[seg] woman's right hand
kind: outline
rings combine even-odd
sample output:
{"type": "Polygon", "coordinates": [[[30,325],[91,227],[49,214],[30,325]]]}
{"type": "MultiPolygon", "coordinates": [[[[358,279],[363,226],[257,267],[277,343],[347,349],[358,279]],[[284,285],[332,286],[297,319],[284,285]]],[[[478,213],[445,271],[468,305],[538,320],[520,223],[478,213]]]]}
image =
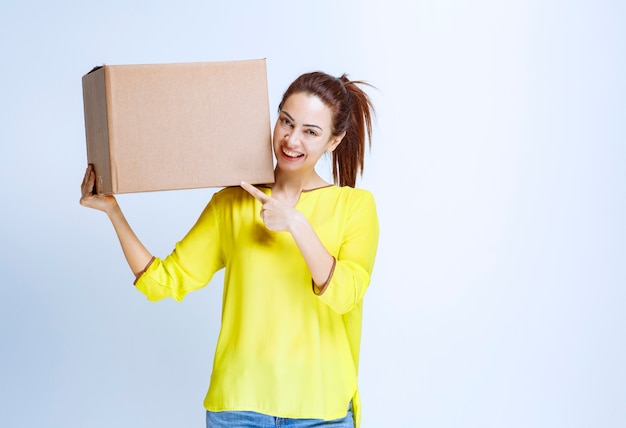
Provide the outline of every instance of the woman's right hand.
{"type": "Polygon", "coordinates": [[[81,193],[80,204],[83,206],[95,209],[109,213],[117,206],[117,201],[113,195],[100,195],[95,193],[95,182],[96,176],[94,168],[92,164],[89,164],[86,171],[81,187],[81,193]]]}

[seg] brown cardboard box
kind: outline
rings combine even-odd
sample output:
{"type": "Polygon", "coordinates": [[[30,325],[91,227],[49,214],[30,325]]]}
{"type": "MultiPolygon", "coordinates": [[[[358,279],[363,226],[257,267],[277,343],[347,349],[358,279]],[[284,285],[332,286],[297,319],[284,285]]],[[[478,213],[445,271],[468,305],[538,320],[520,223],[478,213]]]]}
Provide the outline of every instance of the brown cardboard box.
{"type": "Polygon", "coordinates": [[[94,164],[97,177],[95,190],[99,193],[110,194],[237,185],[243,180],[253,183],[269,183],[274,181],[267,81],[265,59],[244,61],[147,65],[118,65],[97,67],[82,77],[88,162],[94,164]]]}

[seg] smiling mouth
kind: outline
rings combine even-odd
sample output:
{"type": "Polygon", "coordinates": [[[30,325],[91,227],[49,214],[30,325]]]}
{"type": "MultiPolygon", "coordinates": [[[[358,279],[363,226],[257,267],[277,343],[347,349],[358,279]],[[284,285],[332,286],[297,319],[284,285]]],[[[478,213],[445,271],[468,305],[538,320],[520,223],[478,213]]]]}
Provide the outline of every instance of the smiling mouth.
{"type": "Polygon", "coordinates": [[[283,154],[288,157],[294,159],[296,159],[304,156],[304,154],[301,154],[296,152],[290,151],[284,148],[283,147],[282,152],[283,154]]]}

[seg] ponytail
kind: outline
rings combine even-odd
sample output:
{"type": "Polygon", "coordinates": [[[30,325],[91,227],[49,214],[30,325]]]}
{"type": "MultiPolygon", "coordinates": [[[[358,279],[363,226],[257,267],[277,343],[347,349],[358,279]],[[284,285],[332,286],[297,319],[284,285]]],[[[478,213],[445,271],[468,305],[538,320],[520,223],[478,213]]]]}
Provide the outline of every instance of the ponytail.
{"type": "Polygon", "coordinates": [[[334,181],[340,185],[354,187],[356,183],[357,176],[362,174],[364,167],[365,143],[366,137],[370,148],[371,144],[373,106],[368,96],[358,85],[369,85],[361,81],[350,81],[344,73],[340,78],[348,94],[349,117],[347,121],[346,134],[342,141],[332,154],[333,176],[334,181]]]}
{"type": "Polygon", "coordinates": [[[369,97],[358,85],[372,86],[365,82],[349,80],[346,74],[336,78],[321,72],[314,72],[300,75],[289,87],[285,93],[279,106],[280,111],[286,99],[294,93],[305,93],[318,96],[332,112],[332,135],[337,136],[346,132],[341,142],[332,153],[333,175],[334,182],[340,186],[346,186],[355,187],[357,176],[362,174],[364,167],[365,143],[366,138],[371,148],[372,120],[374,113],[374,109],[369,97]]]}

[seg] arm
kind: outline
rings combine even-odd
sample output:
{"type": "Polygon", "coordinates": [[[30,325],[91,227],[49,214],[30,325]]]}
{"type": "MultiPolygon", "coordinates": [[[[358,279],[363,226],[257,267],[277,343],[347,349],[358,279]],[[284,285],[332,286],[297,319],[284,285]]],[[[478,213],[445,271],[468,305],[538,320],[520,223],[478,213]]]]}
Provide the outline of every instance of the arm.
{"type": "Polygon", "coordinates": [[[325,290],[332,277],[336,262],[335,258],[329,253],[308,221],[301,213],[294,209],[291,221],[288,223],[287,230],[293,237],[308,267],[312,277],[315,293],[321,295],[325,290]]]}
{"type": "Polygon", "coordinates": [[[360,303],[369,285],[378,245],[379,228],[375,202],[370,192],[361,192],[357,197],[350,199],[349,203],[343,206],[343,213],[345,221],[341,237],[341,245],[337,254],[337,263],[326,289],[320,299],[338,313],[347,313],[360,303]]]}
{"type": "Polygon", "coordinates": [[[274,198],[265,194],[255,187],[246,182],[242,182],[240,186],[263,204],[261,215],[263,221],[267,228],[275,232],[284,231],[289,232],[293,237],[308,267],[318,294],[322,293],[330,278],[336,261],[324,246],[308,221],[303,214],[274,198]]]}
{"type": "Polygon", "coordinates": [[[350,219],[346,224],[344,240],[336,258],[328,252],[311,225],[302,213],[267,195],[244,181],[241,186],[263,204],[261,215],[263,221],[267,228],[273,231],[287,231],[292,235],[305,261],[313,279],[315,293],[321,296],[323,301],[340,313],[345,313],[361,300],[367,288],[376,253],[378,238],[378,223],[375,204],[371,194],[361,197],[345,215],[350,219]]]}
{"type": "Polygon", "coordinates": [[[125,257],[133,273],[137,276],[142,272],[152,259],[152,256],[139,240],[131,228],[126,219],[114,196],[110,195],[99,195],[94,193],[95,173],[93,166],[89,165],[85,174],[81,187],[81,193],[80,205],[105,212],[112,223],[122,248],[125,257]]]}

